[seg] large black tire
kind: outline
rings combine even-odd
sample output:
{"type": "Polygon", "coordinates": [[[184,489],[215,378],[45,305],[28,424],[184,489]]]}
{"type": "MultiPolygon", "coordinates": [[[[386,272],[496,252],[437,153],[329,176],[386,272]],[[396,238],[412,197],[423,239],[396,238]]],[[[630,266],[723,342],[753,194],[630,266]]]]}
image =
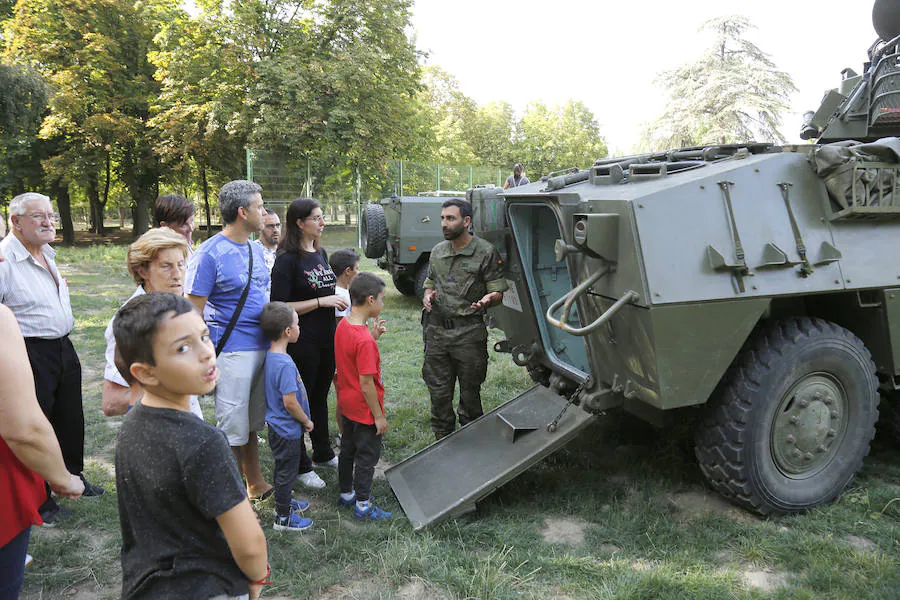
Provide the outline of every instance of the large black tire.
{"type": "Polygon", "coordinates": [[[383,206],[376,203],[365,204],[362,226],[362,236],[364,244],[364,253],[367,258],[379,258],[385,254],[388,234],[386,219],[383,206]]]}
{"type": "Polygon", "coordinates": [[[423,298],[424,294],[424,283],[428,276],[429,262],[426,261],[418,270],[415,277],[415,293],[420,302],[423,298]]]}
{"type": "Polygon", "coordinates": [[[415,295],[415,280],[406,275],[394,274],[392,277],[394,283],[398,291],[402,294],[407,296],[411,296],[415,295]]]}
{"type": "Polygon", "coordinates": [[[820,319],[801,317],[779,321],[757,330],[732,365],[707,408],[706,415],[695,435],[695,454],[710,485],[732,502],[762,515],[795,512],[833,501],[858,472],[868,452],[878,417],[878,394],[875,366],[862,341],[847,329],[820,319]]]}

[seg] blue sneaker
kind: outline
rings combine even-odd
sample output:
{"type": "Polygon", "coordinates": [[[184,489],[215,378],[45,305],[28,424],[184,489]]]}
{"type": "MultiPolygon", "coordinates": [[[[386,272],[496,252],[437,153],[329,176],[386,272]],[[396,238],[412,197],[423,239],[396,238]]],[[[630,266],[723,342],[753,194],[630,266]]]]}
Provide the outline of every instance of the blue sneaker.
{"type": "Polygon", "coordinates": [[[391,513],[383,510],[371,503],[367,509],[360,509],[358,505],[354,508],[354,518],[360,520],[383,520],[391,517],[391,513]]]}
{"type": "Polygon", "coordinates": [[[354,490],[352,497],[349,499],[344,499],[343,495],[339,495],[338,500],[338,505],[341,507],[351,507],[355,505],[356,501],[356,495],[354,490]]]}
{"type": "MultiPolygon", "coordinates": [[[[293,513],[297,512],[301,513],[306,511],[310,506],[308,502],[301,500],[291,499],[290,506],[290,512],[293,513]]],[[[278,516],[277,509],[273,509],[273,515],[277,517],[278,516]]]]}
{"type": "Polygon", "coordinates": [[[292,513],[287,517],[276,517],[275,521],[272,528],[277,531],[301,531],[310,528],[314,522],[311,519],[303,517],[296,513],[292,513]]]}

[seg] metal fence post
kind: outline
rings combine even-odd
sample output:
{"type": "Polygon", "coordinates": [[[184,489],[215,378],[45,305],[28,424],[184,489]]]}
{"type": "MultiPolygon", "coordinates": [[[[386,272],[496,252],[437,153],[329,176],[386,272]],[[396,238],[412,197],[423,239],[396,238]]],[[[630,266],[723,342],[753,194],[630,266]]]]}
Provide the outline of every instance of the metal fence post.
{"type": "Polygon", "coordinates": [[[245,148],[246,154],[246,161],[247,181],[253,181],[253,172],[252,155],[252,151],[249,147],[245,148]]]}

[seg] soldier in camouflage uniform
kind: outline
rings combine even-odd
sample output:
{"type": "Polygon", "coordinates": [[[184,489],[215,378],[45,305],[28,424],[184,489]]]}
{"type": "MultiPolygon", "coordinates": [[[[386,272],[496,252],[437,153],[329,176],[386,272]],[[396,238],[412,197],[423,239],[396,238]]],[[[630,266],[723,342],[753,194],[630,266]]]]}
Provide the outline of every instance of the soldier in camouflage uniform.
{"type": "Polygon", "coordinates": [[[460,425],[465,425],[483,414],[480,392],[487,370],[487,331],[483,315],[487,308],[500,303],[508,285],[503,276],[499,254],[492,244],[469,233],[472,214],[472,207],[466,200],[451,198],[442,204],[441,223],[445,241],[439,242],[431,251],[428,277],[425,282],[423,325],[424,329],[425,352],[422,374],[431,396],[431,424],[437,440],[453,432],[456,420],[452,403],[456,381],[459,380],[460,394],[458,413],[460,425]]]}

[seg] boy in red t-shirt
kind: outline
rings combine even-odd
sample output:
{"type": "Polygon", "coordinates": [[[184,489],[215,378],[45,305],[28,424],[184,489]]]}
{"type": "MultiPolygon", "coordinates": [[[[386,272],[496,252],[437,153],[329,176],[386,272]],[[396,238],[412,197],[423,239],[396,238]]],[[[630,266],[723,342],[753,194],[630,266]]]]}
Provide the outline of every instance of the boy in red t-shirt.
{"type": "Polygon", "coordinates": [[[343,420],[343,432],[338,469],[340,491],[339,504],[343,506],[354,506],[354,518],[362,520],[379,520],[389,518],[392,514],[377,507],[370,501],[370,493],[375,467],[381,455],[382,437],[388,427],[384,409],[384,388],[381,375],[380,354],[376,340],[385,332],[385,321],[378,318],[383,307],[385,283],[372,273],[361,273],[353,279],[349,289],[351,304],[350,314],[339,323],[335,335],[335,358],[337,370],[337,392],[343,420]],[[370,317],[374,321],[371,330],[367,323],[370,317]]]}

